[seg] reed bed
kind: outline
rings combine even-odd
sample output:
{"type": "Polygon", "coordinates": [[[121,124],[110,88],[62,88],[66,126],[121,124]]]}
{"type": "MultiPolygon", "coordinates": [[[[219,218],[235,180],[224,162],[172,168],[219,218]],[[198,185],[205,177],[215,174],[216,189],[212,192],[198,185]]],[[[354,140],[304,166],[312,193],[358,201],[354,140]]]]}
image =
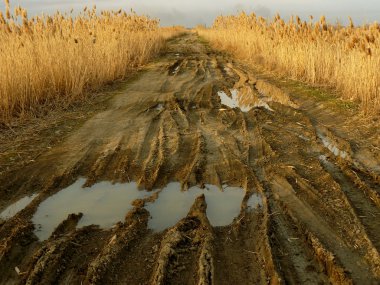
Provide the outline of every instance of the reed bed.
{"type": "Polygon", "coordinates": [[[278,14],[272,21],[252,14],[241,13],[235,16],[221,16],[217,17],[211,29],[198,28],[199,34],[211,42],[216,48],[220,48],[233,53],[237,56],[252,63],[261,65],[268,69],[277,71],[294,79],[317,85],[325,85],[336,88],[343,98],[360,102],[362,111],[368,115],[380,113],[380,25],[376,23],[356,27],[350,18],[349,26],[343,26],[338,23],[334,25],[328,23],[323,16],[317,22],[312,17],[307,21],[303,21],[298,17],[293,17],[286,23],[278,14]]]}
{"type": "Polygon", "coordinates": [[[12,120],[38,114],[62,104],[66,105],[83,98],[90,91],[98,89],[103,85],[117,79],[121,79],[156,55],[164,45],[165,39],[174,35],[179,32],[179,28],[160,28],[158,20],[143,16],[138,16],[133,12],[127,13],[122,10],[97,12],[96,7],[90,9],[86,8],[80,13],[74,16],[73,12],[64,14],[58,12],[50,16],[45,15],[29,18],[26,10],[17,6],[12,13],[9,0],[5,0],[6,14],[0,13],[0,123],[8,123],[12,120]]]}

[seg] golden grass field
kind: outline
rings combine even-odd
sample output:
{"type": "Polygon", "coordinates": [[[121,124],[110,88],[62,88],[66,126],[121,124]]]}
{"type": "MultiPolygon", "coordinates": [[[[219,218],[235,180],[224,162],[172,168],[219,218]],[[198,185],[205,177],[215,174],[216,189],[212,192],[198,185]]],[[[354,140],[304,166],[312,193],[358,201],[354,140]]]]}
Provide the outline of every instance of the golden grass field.
{"type": "Polygon", "coordinates": [[[122,11],[105,11],[97,14],[96,7],[89,9],[85,8],[79,15],[57,13],[52,16],[39,16],[32,18],[28,18],[27,11],[19,6],[11,10],[9,0],[5,0],[6,8],[5,15],[0,12],[0,122],[6,122],[12,119],[38,114],[42,109],[46,110],[62,104],[69,104],[84,97],[87,91],[94,90],[109,82],[124,77],[158,53],[165,43],[165,39],[174,35],[179,30],[175,28],[160,28],[158,20],[122,11]]]}
{"type": "Polygon", "coordinates": [[[380,25],[376,23],[356,27],[350,18],[349,26],[333,25],[327,23],[324,16],[316,23],[311,16],[308,22],[302,20],[298,17],[291,18],[289,22],[285,22],[278,14],[272,22],[252,14],[242,13],[236,16],[221,16],[216,19],[211,29],[198,28],[199,34],[212,43],[214,47],[223,49],[232,53],[240,58],[265,67],[291,77],[295,79],[318,85],[325,85],[335,88],[343,98],[360,102],[363,112],[369,115],[380,112],[380,25]]]}

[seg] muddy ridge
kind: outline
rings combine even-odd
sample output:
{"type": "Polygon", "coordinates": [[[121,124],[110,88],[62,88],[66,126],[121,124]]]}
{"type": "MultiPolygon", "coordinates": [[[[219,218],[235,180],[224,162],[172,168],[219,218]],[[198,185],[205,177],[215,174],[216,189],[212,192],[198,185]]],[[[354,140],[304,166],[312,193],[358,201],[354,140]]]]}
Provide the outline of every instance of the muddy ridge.
{"type": "Polygon", "coordinates": [[[380,284],[380,149],[377,135],[369,135],[354,126],[347,128],[344,119],[318,106],[307,98],[290,93],[224,54],[212,50],[193,33],[168,41],[167,51],[159,61],[151,64],[121,92],[114,96],[106,110],[98,113],[69,135],[65,141],[55,146],[19,171],[3,172],[0,177],[0,284],[304,284],[380,284]]]}

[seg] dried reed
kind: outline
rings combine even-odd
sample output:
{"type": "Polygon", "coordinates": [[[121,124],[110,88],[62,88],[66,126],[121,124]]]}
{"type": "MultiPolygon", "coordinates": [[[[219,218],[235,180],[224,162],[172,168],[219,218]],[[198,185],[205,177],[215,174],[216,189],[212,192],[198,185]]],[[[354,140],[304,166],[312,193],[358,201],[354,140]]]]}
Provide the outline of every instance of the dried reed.
{"type": "Polygon", "coordinates": [[[262,65],[271,70],[275,70],[296,79],[310,83],[328,85],[336,88],[343,98],[360,102],[363,111],[367,114],[380,113],[380,25],[376,23],[355,27],[351,17],[349,26],[345,27],[339,24],[333,25],[327,23],[325,17],[321,17],[319,21],[314,22],[312,17],[306,22],[297,17],[293,17],[286,23],[278,14],[272,21],[250,14],[242,13],[236,16],[221,16],[216,19],[211,29],[198,29],[199,33],[219,48],[232,52],[241,58],[262,65]]]}
{"type": "Polygon", "coordinates": [[[12,14],[9,0],[5,0],[5,16],[0,11],[0,123],[8,122],[18,117],[36,114],[38,110],[52,108],[60,104],[70,104],[86,95],[86,91],[97,89],[103,85],[116,79],[123,78],[138,67],[145,63],[163,47],[165,39],[177,33],[178,29],[160,29],[158,20],[122,11],[105,11],[97,13],[96,7],[90,9],[86,8],[78,15],[74,17],[73,12],[65,14],[58,12],[51,16],[40,16],[29,18],[25,9],[17,6],[12,14]]]}

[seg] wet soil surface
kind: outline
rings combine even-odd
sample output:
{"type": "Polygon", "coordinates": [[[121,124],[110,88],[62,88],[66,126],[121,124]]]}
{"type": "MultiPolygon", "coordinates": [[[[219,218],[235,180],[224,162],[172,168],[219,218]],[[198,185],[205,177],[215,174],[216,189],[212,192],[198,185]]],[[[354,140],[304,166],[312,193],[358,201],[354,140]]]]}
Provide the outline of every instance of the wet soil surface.
{"type": "Polygon", "coordinates": [[[20,169],[0,172],[0,284],[380,284],[380,163],[379,133],[373,128],[360,128],[352,117],[332,111],[305,95],[291,92],[221,53],[213,51],[194,34],[187,34],[169,41],[166,53],[111,99],[107,108],[99,112],[69,134],[65,140],[56,144],[20,169]]]}

